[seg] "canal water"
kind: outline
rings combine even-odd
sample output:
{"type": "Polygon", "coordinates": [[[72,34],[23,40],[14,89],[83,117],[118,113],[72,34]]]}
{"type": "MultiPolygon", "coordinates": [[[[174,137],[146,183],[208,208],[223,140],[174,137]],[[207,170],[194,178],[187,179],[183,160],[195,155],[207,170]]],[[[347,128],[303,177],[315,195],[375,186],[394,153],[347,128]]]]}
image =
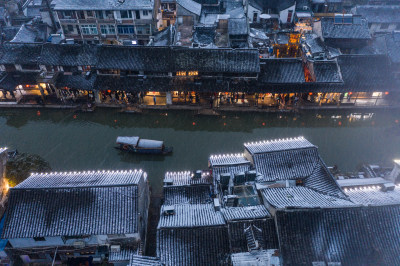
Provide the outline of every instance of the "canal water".
{"type": "Polygon", "coordinates": [[[353,114],[351,112],[309,111],[301,113],[227,113],[220,116],[198,116],[192,111],[148,111],[142,114],[130,114],[120,113],[114,109],[98,109],[92,113],[77,113],[70,110],[32,109],[1,109],[0,114],[0,147],[4,146],[24,152],[38,154],[48,161],[54,171],[120,169],[143,169],[147,171],[153,190],[158,195],[162,190],[162,181],[164,172],[203,169],[207,168],[207,159],[210,154],[231,153],[243,152],[243,142],[280,138],[303,136],[319,147],[319,151],[328,165],[336,164],[343,171],[353,171],[358,164],[365,162],[390,164],[393,158],[400,158],[400,111],[381,111],[373,113],[353,114]],[[165,141],[165,145],[174,147],[173,155],[168,156],[142,155],[124,153],[113,148],[117,136],[137,136],[145,138],[165,141]]]}

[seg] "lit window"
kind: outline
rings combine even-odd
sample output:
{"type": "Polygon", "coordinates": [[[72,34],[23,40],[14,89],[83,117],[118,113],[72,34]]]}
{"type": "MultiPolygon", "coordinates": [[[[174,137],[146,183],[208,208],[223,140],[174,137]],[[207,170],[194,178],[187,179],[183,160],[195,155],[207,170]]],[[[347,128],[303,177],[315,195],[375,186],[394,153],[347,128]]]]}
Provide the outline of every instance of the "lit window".
{"type": "Polygon", "coordinates": [[[184,71],[179,71],[175,74],[178,76],[186,76],[186,72],[184,71]]]}
{"type": "Polygon", "coordinates": [[[188,76],[197,76],[198,75],[198,71],[189,71],[188,74],[188,76]]]}

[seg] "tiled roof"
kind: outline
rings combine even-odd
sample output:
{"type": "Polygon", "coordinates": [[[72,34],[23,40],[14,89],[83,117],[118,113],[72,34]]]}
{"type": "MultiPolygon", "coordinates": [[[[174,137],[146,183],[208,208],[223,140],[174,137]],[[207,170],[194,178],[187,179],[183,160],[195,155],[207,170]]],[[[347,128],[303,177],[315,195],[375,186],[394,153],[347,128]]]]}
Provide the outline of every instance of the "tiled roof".
{"type": "Polygon", "coordinates": [[[6,90],[11,91],[15,89],[17,85],[37,85],[37,78],[38,74],[36,73],[22,72],[9,72],[11,73],[6,73],[6,74],[0,81],[0,88],[6,90]]]}
{"type": "Polygon", "coordinates": [[[159,258],[150,257],[146,256],[145,256],[136,255],[132,256],[129,264],[127,265],[130,266],[161,266],[165,264],[162,264],[159,258]]]}
{"type": "Polygon", "coordinates": [[[114,263],[122,262],[126,261],[130,261],[133,255],[138,255],[138,247],[121,247],[120,251],[118,252],[110,252],[109,255],[109,259],[108,257],[109,262],[114,263]]]}
{"type": "Polygon", "coordinates": [[[212,167],[219,166],[226,166],[233,165],[246,164],[251,163],[242,155],[244,154],[224,154],[220,155],[211,155],[209,158],[209,162],[212,167]]]}
{"type": "Polygon", "coordinates": [[[228,31],[229,35],[247,35],[248,33],[247,19],[245,18],[232,18],[228,19],[228,31]]]}
{"type": "Polygon", "coordinates": [[[61,188],[94,187],[101,186],[117,186],[138,184],[143,175],[147,174],[141,170],[132,170],[110,171],[94,171],[72,172],[57,172],[38,174],[40,173],[34,173],[27,179],[15,187],[14,189],[41,189],[46,188],[50,189],[61,188]]]}
{"type": "Polygon", "coordinates": [[[303,66],[301,59],[266,59],[262,61],[259,80],[263,83],[304,83],[305,81],[303,66]]]}
{"type": "Polygon", "coordinates": [[[354,10],[356,14],[366,18],[369,24],[370,23],[400,23],[400,6],[382,5],[366,5],[362,6],[356,6],[354,10]]]}
{"type": "Polygon", "coordinates": [[[97,58],[98,56],[98,60],[96,67],[100,69],[116,69],[138,71],[167,72],[171,72],[171,50],[167,47],[146,47],[124,46],[106,45],[98,46],[97,58]]]}
{"type": "Polygon", "coordinates": [[[214,226],[212,227],[205,227],[186,229],[188,228],[160,229],[157,233],[157,255],[165,265],[178,266],[193,266],[226,265],[227,261],[226,260],[229,253],[229,240],[227,227],[223,226],[214,226]]]}
{"type": "Polygon", "coordinates": [[[321,20],[321,26],[322,34],[323,38],[328,39],[326,38],[333,39],[360,39],[367,40],[372,39],[368,28],[368,24],[366,20],[361,18],[361,24],[338,24],[334,23],[334,18],[328,17],[322,17],[321,20]]]}
{"type": "Polygon", "coordinates": [[[386,90],[393,90],[396,86],[391,73],[389,62],[388,58],[384,55],[342,55],[338,57],[338,61],[345,84],[350,90],[357,91],[362,89],[364,92],[379,91],[383,88],[386,90]]]}
{"type": "Polygon", "coordinates": [[[229,222],[228,221],[229,235],[232,252],[244,252],[248,251],[248,244],[244,230],[250,226],[255,226],[262,231],[263,240],[261,244],[263,249],[275,249],[279,248],[279,246],[274,219],[248,219],[250,220],[245,220],[229,222]]]}
{"type": "Polygon", "coordinates": [[[332,207],[349,206],[355,206],[351,201],[345,200],[340,198],[322,194],[312,189],[306,187],[296,186],[297,187],[275,188],[270,188],[262,189],[261,192],[265,201],[276,208],[285,208],[289,207],[306,208],[332,207]]]}
{"type": "Polygon", "coordinates": [[[321,158],[319,158],[319,161],[315,167],[311,175],[304,179],[304,184],[305,186],[315,190],[324,194],[330,195],[335,197],[346,198],[336,181],[321,158]]]}
{"type": "Polygon", "coordinates": [[[18,43],[41,43],[46,41],[47,35],[47,24],[32,25],[31,23],[29,24],[24,24],[22,25],[17,33],[11,41],[13,44],[13,42],[18,43]]]}
{"type": "Polygon", "coordinates": [[[98,46],[94,45],[90,45],[68,44],[43,44],[43,49],[39,60],[39,64],[45,65],[62,66],[95,66],[97,61],[96,53],[98,46]]]}
{"type": "Polygon", "coordinates": [[[38,59],[41,53],[42,45],[32,44],[3,44],[0,49],[1,56],[0,60],[0,64],[23,64],[38,65],[38,59]]]}
{"type": "Polygon", "coordinates": [[[258,72],[260,71],[258,50],[254,49],[193,49],[177,48],[173,50],[175,70],[178,71],[196,71],[205,72],[238,73],[245,73],[258,72]]]}
{"type": "Polygon", "coordinates": [[[114,0],[116,1],[102,0],[54,0],[50,3],[54,6],[54,10],[148,10],[153,9],[154,3],[152,0],[144,0],[126,1],[122,1],[114,0]]]}
{"type": "Polygon", "coordinates": [[[233,266],[255,265],[270,265],[270,258],[273,253],[273,251],[262,250],[258,250],[258,251],[247,252],[235,253],[231,254],[231,261],[233,266]]]}
{"type": "Polygon", "coordinates": [[[382,186],[376,185],[378,186],[370,186],[366,188],[356,188],[344,189],[345,194],[347,194],[352,201],[357,204],[361,204],[367,206],[395,205],[400,205],[400,187],[398,186],[392,191],[385,192],[381,190],[382,186]]]}
{"type": "Polygon", "coordinates": [[[283,151],[298,149],[313,148],[317,148],[313,144],[303,137],[298,137],[296,138],[282,139],[268,140],[256,142],[245,143],[244,145],[246,150],[247,150],[252,154],[268,153],[272,152],[283,151]]]}
{"type": "Polygon", "coordinates": [[[189,0],[177,0],[176,3],[188,11],[198,16],[200,16],[201,12],[202,5],[196,2],[197,1],[189,0]]]}
{"type": "MultiPolygon", "coordinates": [[[[172,186],[178,186],[197,185],[204,185],[211,184],[212,182],[212,178],[211,176],[204,173],[202,175],[199,179],[194,177],[194,173],[190,171],[182,171],[180,172],[167,172],[165,175],[164,181],[166,180],[170,180],[173,182],[172,186]]],[[[166,186],[170,186],[172,185],[164,185],[166,186]]]]}
{"type": "Polygon", "coordinates": [[[343,82],[342,77],[341,79],[341,74],[336,61],[315,61],[313,65],[314,71],[316,78],[316,82],[343,82]]]}
{"type": "Polygon", "coordinates": [[[247,220],[257,218],[265,218],[270,216],[269,212],[268,211],[264,205],[254,205],[256,206],[236,207],[232,207],[222,208],[221,211],[225,219],[229,221],[234,220],[247,220]]]}
{"type": "Polygon", "coordinates": [[[304,149],[300,148],[299,149],[265,153],[253,155],[253,159],[257,172],[263,174],[263,181],[269,181],[282,180],[306,178],[312,174],[319,161],[319,156],[316,148],[308,148],[304,149]]]}
{"type": "Polygon", "coordinates": [[[35,189],[41,185],[30,184],[32,186],[24,186],[28,189],[16,188],[10,189],[10,193],[4,229],[2,238],[26,238],[35,237],[58,236],[95,235],[118,234],[130,234],[138,232],[138,225],[137,186],[92,187],[78,187],[43,189],[35,189]]]}
{"type": "Polygon", "coordinates": [[[169,205],[190,203],[191,204],[202,204],[211,202],[210,191],[210,186],[183,186],[181,187],[175,186],[171,187],[164,187],[164,204],[169,205]]]}
{"type": "Polygon", "coordinates": [[[223,225],[226,224],[222,215],[220,211],[215,211],[213,204],[178,204],[174,206],[176,212],[172,215],[164,215],[163,212],[166,205],[161,206],[161,214],[159,223],[157,228],[172,228],[195,227],[223,225]]]}
{"type": "Polygon", "coordinates": [[[235,173],[245,172],[250,170],[250,163],[246,164],[236,165],[220,166],[214,167],[212,169],[213,177],[217,179],[215,180],[219,180],[220,176],[220,174],[226,173],[230,173],[230,174],[232,178],[235,173]]]}
{"type": "Polygon", "coordinates": [[[58,88],[67,87],[72,89],[83,90],[92,90],[94,89],[94,85],[97,77],[97,74],[93,73],[91,74],[89,78],[88,78],[84,75],[80,73],[78,74],[69,75],[65,75],[61,72],[57,77],[55,85],[58,88]]]}
{"type": "Polygon", "coordinates": [[[339,208],[280,211],[276,213],[277,230],[280,246],[280,251],[283,261],[283,265],[311,265],[314,261],[339,262],[343,265],[400,265],[400,258],[397,253],[400,248],[400,233],[399,226],[400,206],[364,207],[339,208]]]}

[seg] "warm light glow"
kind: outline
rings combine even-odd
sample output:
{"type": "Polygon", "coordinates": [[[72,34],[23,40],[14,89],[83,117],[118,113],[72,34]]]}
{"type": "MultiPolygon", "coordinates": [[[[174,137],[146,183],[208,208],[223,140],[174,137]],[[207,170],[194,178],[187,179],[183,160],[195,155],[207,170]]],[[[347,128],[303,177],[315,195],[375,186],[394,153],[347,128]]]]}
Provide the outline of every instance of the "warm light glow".
{"type": "Polygon", "coordinates": [[[179,71],[175,74],[178,76],[186,76],[186,71],[179,71]]]}
{"type": "Polygon", "coordinates": [[[189,71],[188,74],[188,76],[198,76],[198,71],[189,71]]]}

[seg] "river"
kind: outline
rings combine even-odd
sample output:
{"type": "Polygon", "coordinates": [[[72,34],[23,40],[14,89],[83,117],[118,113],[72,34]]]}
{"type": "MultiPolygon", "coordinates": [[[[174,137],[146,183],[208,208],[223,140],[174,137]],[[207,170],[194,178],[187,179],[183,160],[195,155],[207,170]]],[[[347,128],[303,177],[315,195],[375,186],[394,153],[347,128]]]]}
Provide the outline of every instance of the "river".
{"type": "Polygon", "coordinates": [[[156,194],[161,193],[163,176],[166,171],[176,171],[206,169],[209,154],[232,153],[243,152],[243,142],[270,139],[303,136],[319,147],[320,154],[328,165],[337,164],[341,170],[352,171],[362,162],[379,163],[391,163],[392,159],[400,157],[400,111],[378,111],[362,118],[358,115],[352,115],[348,112],[309,111],[302,113],[227,113],[220,116],[197,116],[191,111],[148,111],[143,114],[130,114],[120,113],[114,109],[98,109],[92,113],[78,113],[68,110],[34,109],[1,109],[0,114],[0,146],[6,146],[12,149],[17,149],[21,152],[35,153],[47,160],[54,171],[118,169],[143,169],[148,172],[150,184],[156,194]],[[123,136],[138,136],[149,139],[164,140],[167,146],[173,146],[174,150],[173,155],[164,156],[128,154],[112,148],[118,135],[123,136]]]}

